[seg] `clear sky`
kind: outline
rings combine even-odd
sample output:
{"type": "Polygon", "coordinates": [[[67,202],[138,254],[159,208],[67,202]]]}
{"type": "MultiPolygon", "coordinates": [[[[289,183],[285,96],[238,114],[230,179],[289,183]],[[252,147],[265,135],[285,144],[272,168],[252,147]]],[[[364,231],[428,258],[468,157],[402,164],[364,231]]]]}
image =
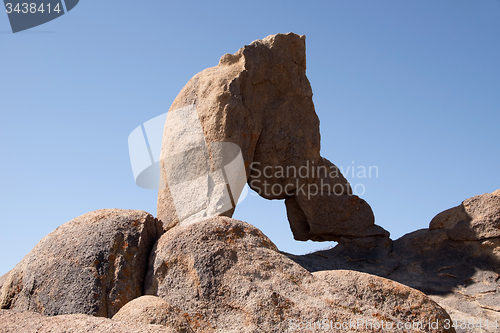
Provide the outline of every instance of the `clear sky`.
{"type": "MultiPolygon", "coordinates": [[[[24,32],[12,35],[6,14],[0,14],[0,209],[0,275],[7,272],[29,252],[40,239],[60,225],[84,213],[103,208],[141,209],[156,215],[156,191],[135,186],[128,154],[127,139],[131,131],[142,123],[167,111],[178,92],[193,75],[202,70],[216,65],[223,54],[235,52],[244,45],[272,34],[292,32],[306,35],[308,75],[314,94],[313,100],[321,123],[322,155],[343,169],[376,166],[379,172],[368,179],[346,174],[349,181],[365,192],[362,196],[373,208],[377,223],[390,231],[393,240],[411,231],[427,227],[433,216],[469,197],[500,188],[499,126],[500,122],[500,0],[336,1],[227,1],[223,2],[148,0],[82,0],[71,12],[51,22],[24,32]]],[[[334,243],[294,242],[289,228],[283,201],[269,201],[250,195],[238,208],[234,217],[257,226],[274,241],[281,250],[298,254],[325,247],[334,243]]]]}

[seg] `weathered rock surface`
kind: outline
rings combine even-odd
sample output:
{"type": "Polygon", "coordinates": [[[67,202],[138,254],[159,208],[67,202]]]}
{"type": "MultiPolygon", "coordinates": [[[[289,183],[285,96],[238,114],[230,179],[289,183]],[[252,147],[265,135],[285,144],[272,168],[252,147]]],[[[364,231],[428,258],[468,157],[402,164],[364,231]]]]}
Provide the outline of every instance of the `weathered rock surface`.
{"type": "MultiPolygon", "coordinates": [[[[146,294],[156,295],[181,312],[193,330],[205,332],[290,332],[299,327],[303,329],[314,322],[332,325],[359,321],[359,332],[374,332],[373,328],[364,324],[376,325],[382,322],[391,323],[423,322],[424,327],[411,332],[454,332],[454,330],[428,328],[429,321],[442,321],[449,318],[446,312],[421,292],[389,280],[358,272],[336,271],[310,273],[279,252],[274,244],[256,228],[246,223],[225,217],[216,217],[185,227],[177,227],[167,232],[159,239],[151,256],[145,287],[146,294]]],[[[312,331],[323,331],[317,325],[312,331]]]]}
{"type": "MultiPolygon", "coordinates": [[[[245,46],[235,53],[222,56],[218,65],[196,74],[181,91],[170,108],[171,113],[196,107],[198,120],[188,115],[185,122],[171,120],[179,126],[165,126],[161,157],[161,176],[165,183],[159,190],[158,203],[158,216],[167,230],[179,221],[172,200],[171,184],[176,182],[176,167],[171,165],[173,156],[178,156],[174,160],[190,161],[189,166],[180,169],[198,169],[198,175],[207,174],[214,151],[212,144],[218,142],[230,142],[238,145],[241,150],[249,186],[266,199],[286,199],[287,214],[294,237],[298,240],[338,240],[342,237],[359,237],[380,236],[388,239],[389,233],[375,224],[371,208],[365,201],[352,194],[351,186],[335,165],[320,156],[319,120],[315,112],[310,84],[306,76],[305,36],[289,33],[273,35],[245,46]],[[184,142],[184,159],[179,158],[179,145],[170,145],[182,132],[194,133],[191,142],[184,142]]],[[[206,209],[206,205],[223,205],[220,200],[207,199],[199,209],[206,209]]],[[[220,199],[227,191],[219,190],[209,194],[220,199]]],[[[213,180],[205,177],[200,188],[204,190],[213,180]]],[[[197,191],[185,185],[184,191],[188,194],[197,191]]],[[[237,201],[238,195],[231,191],[233,198],[232,204],[237,201]]],[[[233,211],[229,210],[225,215],[231,216],[233,211]]],[[[210,166],[216,171],[215,164],[210,166]]]]}
{"type": "Polygon", "coordinates": [[[4,275],[0,277],[0,291],[7,277],[7,275],[10,273],[8,273],[4,274],[4,275]]]}
{"type": "Polygon", "coordinates": [[[116,333],[176,333],[176,331],[168,327],[157,325],[145,325],[128,323],[81,314],[60,315],[51,317],[28,311],[20,312],[12,310],[0,310],[0,331],[3,333],[50,333],[54,332],[75,333],[107,333],[111,332],[116,333]]]}
{"type": "Polygon", "coordinates": [[[500,328],[500,310],[499,306],[498,285],[495,281],[498,277],[496,273],[480,271],[472,278],[474,282],[468,285],[458,287],[451,293],[440,295],[429,295],[429,297],[441,305],[448,313],[452,319],[457,321],[459,327],[456,331],[460,333],[473,332],[497,332],[500,328]],[[475,323],[473,330],[469,325],[475,323]]]}
{"type": "Polygon", "coordinates": [[[500,190],[491,193],[475,196],[464,201],[461,205],[447,210],[437,215],[430,223],[429,229],[446,229],[448,238],[459,241],[468,241],[481,240],[489,238],[496,238],[500,237],[500,190]]]}
{"type": "Polygon", "coordinates": [[[143,211],[111,209],[104,209],[82,215],[62,225],[41,240],[29,254],[9,273],[1,289],[0,304],[2,309],[28,310],[47,315],[53,315],[79,313],[105,317],[111,317],[127,302],[143,294],[143,284],[151,248],[162,233],[160,222],[149,214],[143,211]]]}
{"type": "Polygon", "coordinates": [[[177,332],[188,333],[193,332],[185,318],[181,316],[179,309],[174,308],[161,298],[154,296],[146,295],[148,296],[142,296],[131,301],[124,306],[113,316],[112,320],[122,321],[131,323],[152,324],[166,326],[172,328],[177,332]]]}
{"type": "Polygon", "coordinates": [[[0,332],[276,332],[331,330],[368,332],[389,330],[399,332],[456,332],[497,332],[500,321],[500,190],[473,197],[437,215],[430,223],[429,229],[417,230],[392,242],[387,231],[374,224],[374,215],[368,203],[353,194],[350,185],[334,164],[320,156],[319,121],[314,109],[311,87],[306,76],[305,37],[290,33],[270,36],[247,45],[234,54],[224,54],[217,66],[200,72],[189,81],[172,104],[164,131],[161,160],[161,183],[158,200],[158,220],[146,212],[112,209],[91,212],[66,223],[48,235],[11,271],[0,278],[0,309],[0,326],[0,332]],[[266,199],[284,199],[291,229],[296,240],[339,241],[335,248],[302,256],[281,253],[269,239],[253,226],[231,218],[241,187],[232,185],[230,180],[242,176],[245,182],[266,199]],[[451,325],[449,313],[456,322],[449,330],[444,324],[451,325]],[[238,149],[225,154],[230,145],[238,149]]]}
{"type": "MultiPolygon", "coordinates": [[[[335,248],[302,256],[287,255],[293,260],[312,272],[335,269],[345,269],[365,272],[394,280],[422,291],[431,296],[445,308],[455,320],[474,319],[477,324],[481,318],[483,324],[487,318],[490,324],[496,320],[500,323],[500,257],[499,217],[500,205],[499,197],[500,190],[489,194],[484,194],[465,200],[462,205],[440,213],[432,220],[430,229],[423,229],[408,234],[393,242],[370,241],[370,238],[358,239],[343,239],[335,248]]],[[[496,328],[491,328],[484,332],[497,332],[496,328]]],[[[458,329],[457,333],[471,331],[458,329]]]]}
{"type": "Polygon", "coordinates": [[[429,321],[437,322],[441,322],[448,317],[443,310],[438,308],[438,312],[434,318],[431,313],[436,310],[436,303],[421,292],[398,283],[387,279],[364,273],[353,271],[339,270],[313,272],[313,274],[318,280],[325,281],[330,287],[323,290],[324,295],[327,295],[333,299],[342,300],[339,304],[361,312],[379,320],[388,320],[397,323],[428,323],[429,321]],[[389,318],[387,314],[391,315],[389,318]]]}

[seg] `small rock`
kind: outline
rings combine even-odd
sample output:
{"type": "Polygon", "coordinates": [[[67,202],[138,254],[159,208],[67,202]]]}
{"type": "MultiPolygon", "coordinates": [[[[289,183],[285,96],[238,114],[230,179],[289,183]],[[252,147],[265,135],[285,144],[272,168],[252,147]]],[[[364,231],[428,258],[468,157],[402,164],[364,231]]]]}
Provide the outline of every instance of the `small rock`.
{"type": "Polygon", "coordinates": [[[124,306],[113,316],[113,320],[121,321],[130,323],[153,324],[165,326],[169,327],[175,330],[176,332],[189,333],[193,332],[186,320],[181,315],[179,310],[171,306],[165,301],[158,297],[149,295],[139,297],[129,302],[124,306]]]}
{"type": "Polygon", "coordinates": [[[82,314],[61,315],[49,317],[31,311],[20,312],[12,310],[0,310],[0,331],[3,333],[50,333],[54,332],[75,333],[107,333],[111,332],[116,333],[176,333],[176,331],[167,327],[156,325],[150,325],[126,323],[105,318],[100,318],[82,314]]]}

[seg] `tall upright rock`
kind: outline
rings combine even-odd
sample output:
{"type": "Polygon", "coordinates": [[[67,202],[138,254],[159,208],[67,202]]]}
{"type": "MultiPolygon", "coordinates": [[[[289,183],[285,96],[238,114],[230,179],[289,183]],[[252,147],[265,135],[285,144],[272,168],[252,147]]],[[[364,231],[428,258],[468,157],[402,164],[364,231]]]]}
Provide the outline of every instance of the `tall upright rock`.
{"type": "MultiPolygon", "coordinates": [[[[320,156],[319,120],[315,112],[310,84],[306,76],[305,36],[289,33],[269,36],[245,46],[235,53],[222,56],[217,66],[205,70],[195,75],[180,92],[169,110],[173,115],[176,110],[195,110],[203,133],[202,141],[194,134],[191,140],[196,142],[172,144],[179,133],[199,133],[197,119],[193,123],[191,113],[182,122],[176,118],[170,125],[168,117],[164,132],[161,157],[161,176],[165,183],[159,189],[158,204],[158,216],[167,230],[179,222],[179,213],[173,198],[179,192],[178,185],[173,191],[170,185],[176,182],[179,172],[173,172],[176,163],[182,163],[181,171],[207,173],[207,164],[212,171],[217,169],[213,157],[217,154],[211,143],[229,142],[239,146],[244,163],[245,177],[250,187],[265,199],[285,199],[289,223],[295,239],[323,241],[376,236],[388,239],[389,233],[374,223],[374,216],[370,207],[365,201],[353,194],[349,183],[334,164],[320,156]]],[[[222,202],[213,198],[223,191],[206,191],[207,199],[199,205],[204,209],[222,202]]],[[[202,189],[208,188],[214,180],[209,177],[203,180],[202,189]]],[[[231,190],[232,198],[230,208],[237,202],[238,194],[231,190]]],[[[193,189],[189,186],[180,189],[189,194],[193,189]]],[[[224,215],[231,216],[234,211],[230,209],[224,215]]]]}

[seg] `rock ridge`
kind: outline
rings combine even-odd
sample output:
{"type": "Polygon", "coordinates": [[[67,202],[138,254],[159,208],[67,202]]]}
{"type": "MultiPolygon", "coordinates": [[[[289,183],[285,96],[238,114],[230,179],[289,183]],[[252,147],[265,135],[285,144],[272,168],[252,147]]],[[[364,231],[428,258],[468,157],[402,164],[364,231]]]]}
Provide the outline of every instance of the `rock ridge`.
{"type": "MultiPolygon", "coordinates": [[[[429,295],[445,308],[454,319],[479,321],[500,322],[500,282],[500,239],[498,231],[500,230],[500,189],[492,193],[487,193],[464,200],[461,204],[438,214],[433,218],[428,229],[421,229],[405,235],[392,242],[366,242],[343,240],[334,248],[301,256],[287,254],[287,256],[311,272],[341,269],[364,272],[393,280],[421,291],[429,295]]],[[[481,330],[477,332],[489,332],[492,330],[481,330]]],[[[467,330],[457,330],[457,332],[467,332],[467,330]]]]}

